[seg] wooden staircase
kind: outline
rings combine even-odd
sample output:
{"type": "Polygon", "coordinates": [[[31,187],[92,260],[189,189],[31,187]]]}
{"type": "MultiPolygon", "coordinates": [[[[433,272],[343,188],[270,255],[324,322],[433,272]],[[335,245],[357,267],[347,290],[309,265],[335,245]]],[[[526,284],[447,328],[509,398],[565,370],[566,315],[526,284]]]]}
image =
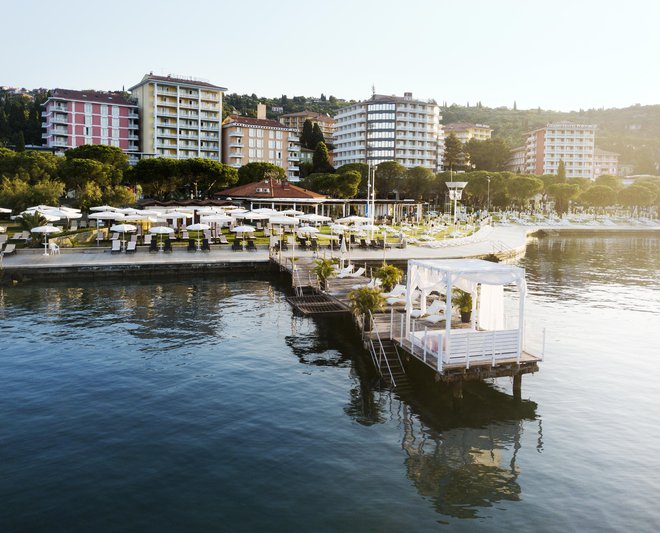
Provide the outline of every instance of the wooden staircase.
{"type": "Polygon", "coordinates": [[[406,374],[396,344],[386,336],[381,335],[380,320],[374,320],[374,316],[370,314],[369,318],[372,324],[371,330],[366,333],[368,342],[368,347],[374,364],[384,381],[390,386],[400,393],[408,393],[412,392],[412,387],[406,374]]]}

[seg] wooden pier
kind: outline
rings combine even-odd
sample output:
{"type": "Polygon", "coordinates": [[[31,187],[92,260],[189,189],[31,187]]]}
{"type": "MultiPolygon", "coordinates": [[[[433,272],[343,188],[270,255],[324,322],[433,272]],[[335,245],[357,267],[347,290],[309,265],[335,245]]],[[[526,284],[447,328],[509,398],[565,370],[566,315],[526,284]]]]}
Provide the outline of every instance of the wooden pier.
{"type": "MultiPolygon", "coordinates": [[[[542,358],[523,351],[519,357],[491,359],[476,357],[472,360],[468,357],[466,362],[443,362],[439,365],[435,354],[411,343],[403,333],[404,306],[399,305],[366,317],[367,328],[363,317],[354,317],[361,332],[363,341],[371,356],[373,363],[387,383],[401,392],[411,388],[405,369],[410,365],[421,365],[434,373],[436,381],[451,385],[456,398],[462,398],[462,382],[502,377],[513,377],[513,396],[520,399],[522,374],[538,372],[538,364],[542,358]]],[[[350,312],[349,292],[356,286],[368,284],[370,278],[364,277],[331,278],[324,292],[320,290],[318,280],[312,272],[314,263],[312,258],[298,258],[295,262],[283,257],[281,261],[271,258],[284,271],[289,272],[296,295],[288,299],[294,308],[307,315],[327,315],[350,312]]],[[[420,319],[414,321],[416,330],[432,333],[444,331],[444,322],[432,324],[420,319]]],[[[454,319],[451,325],[452,331],[459,331],[470,326],[454,319]]]]}

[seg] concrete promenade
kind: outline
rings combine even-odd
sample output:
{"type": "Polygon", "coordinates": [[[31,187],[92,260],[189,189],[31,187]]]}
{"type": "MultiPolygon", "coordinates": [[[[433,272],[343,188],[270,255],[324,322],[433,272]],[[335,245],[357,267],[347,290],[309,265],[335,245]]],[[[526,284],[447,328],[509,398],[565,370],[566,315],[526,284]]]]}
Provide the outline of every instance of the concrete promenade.
{"type": "MultiPolygon", "coordinates": [[[[234,252],[227,246],[207,252],[188,252],[185,248],[169,253],[150,253],[144,249],[132,254],[121,253],[111,254],[109,249],[64,250],[58,255],[43,255],[43,249],[22,250],[15,254],[4,258],[1,266],[8,272],[33,272],[41,269],[62,272],[69,270],[138,270],[142,267],[146,270],[157,270],[178,265],[181,272],[187,264],[193,269],[205,267],[241,271],[241,265],[251,268],[261,264],[265,266],[269,263],[269,254],[265,247],[253,252],[243,251],[234,252]]],[[[591,226],[551,227],[515,226],[497,226],[482,240],[436,248],[409,244],[405,249],[395,248],[384,250],[363,250],[355,247],[342,257],[357,262],[383,260],[401,262],[411,259],[439,259],[479,257],[494,253],[501,257],[511,256],[523,253],[530,234],[540,229],[556,234],[580,232],[601,233],[615,233],[626,231],[642,234],[658,234],[660,228],[624,226],[598,228],[591,226]]],[[[313,251],[290,250],[281,254],[285,257],[313,257],[313,251]]],[[[330,257],[330,250],[324,249],[316,255],[330,257]]],[[[333,256],[339,257],[339,252],[334,250],[333,256]]]]}

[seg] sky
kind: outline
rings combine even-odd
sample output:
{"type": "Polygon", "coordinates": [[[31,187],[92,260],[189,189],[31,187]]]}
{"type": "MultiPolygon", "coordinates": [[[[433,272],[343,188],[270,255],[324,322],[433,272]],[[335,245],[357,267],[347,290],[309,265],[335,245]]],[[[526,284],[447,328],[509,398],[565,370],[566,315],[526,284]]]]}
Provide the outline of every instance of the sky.
{"type": "Polygon", "coordinates": [[[110,2],[26,0],[6,3],[2,8],[3,30],[0,34],[0,86],[116,90],[136,84],[146,72],[200,77],[234,92],[270,97],[333,95],[342,99],[368,99],[374,86],[378,94],[412,93],[416,98],[461,104],[480,102],[489,107],[543,108],[563,111],[660,103],[660,71],[658,67],[660,4],[657,0],[405,0],[354,0],[298,1],[118,0],[110,2]]]}

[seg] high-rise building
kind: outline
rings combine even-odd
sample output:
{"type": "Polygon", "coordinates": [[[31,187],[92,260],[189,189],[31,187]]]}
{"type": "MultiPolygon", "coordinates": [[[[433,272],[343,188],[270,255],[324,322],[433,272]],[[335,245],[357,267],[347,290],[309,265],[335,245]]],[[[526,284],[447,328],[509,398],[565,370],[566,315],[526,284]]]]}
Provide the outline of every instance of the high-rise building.
{"type": "Polygon", "coordinates": [[[403,97],[374,95],[369,100],[352,104],[339,110],[335,118],[335,130],[333,138],[335,167],[350,163],[366,163],[375,165],[387,161],[395,161],[408,168],[420,166],[436,171],[441,170],[444,148],[443,135],[439,107],[435,101],[414,100],[411,93],[405,93],[403,97]]]}
{"type": "Polygon", "coordinates": [[[139,83],[129,89],[137,99],[140,113],[140,132],[141,150],[145,156],[156,156],[180,159],[189,158],[203,158],[221,161],[221,147],[220,126],[222,118],[222,99],[225,88],[192,78],[168,76],[157,76],[149,73],[139,83]]]}
{"type": "Polygon", "coordinates": [[[100,144],[118,147],[128,154],[133,163],[139,154],[138,131],[138,104],[122,92],[85,91],[54,89],[44,105],[42,126],[45,130],[42,136],[47,147],[64,150],[87,144],[100,144]]]}
{"type": "Polygon", "coordinates": [[[288,127],[277,121],[266,119],[266,106],[258,103],[257,110],[257,118],[231,115],[225,119],[222,126],[223,154],[223,163],[238,168],[252,162],[267,162],[282,167],[286,172],[288,180],[294,182],[299,180],[300,140],[295,129],[288,127]]]}
{"type": "Polygon", "coordinates": [[[592,125],[575,124],[570,122],[549,123],[546,127],[527,133],[525,161],[525,173],[538,175],[549,174],[556,175],[558,170],[560,161],[564,162],[566,177],[582,177],[593,178],[594,165],[595,135],[596,126],[592,125]]]}
{"type": "Polygon", "coordinates": [[[602,175],[612,175],[616,176],[619,175],[619,164],[618,162],[619,154],[614,152],[603,150],[595,147],[594,158],[594,173],[593,175],[594,179],[602,175]]]}
{"type": "Polygon", "coordinates": [[[321,131],[327,143],[331,143],[332,141],[334,131],[335,121],[332,117],[326,114],[308,111],[301,111],[303,112],[291,113],[282,115],[279,117],[279,121],[286,126],[295,129],[299,135],[302,133],[303,126],[305,121],[308,120],[313,124],[318,124],[321,131]]]}

